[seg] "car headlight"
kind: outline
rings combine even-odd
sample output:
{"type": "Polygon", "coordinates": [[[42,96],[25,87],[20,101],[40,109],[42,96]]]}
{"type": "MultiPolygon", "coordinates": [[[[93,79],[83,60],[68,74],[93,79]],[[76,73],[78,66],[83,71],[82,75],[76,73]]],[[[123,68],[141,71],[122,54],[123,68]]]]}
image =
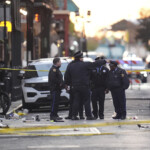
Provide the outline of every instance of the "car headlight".
{"type": "Polygon", "coordinates": [[[34,83],[25,83],[26,84],[23,86],[27,87],[31,87],[33,88],[37,85],[34,83]]]}
{"type": "Polygon", "coordinates": [[[144,77],[147,77],[147,72],[146,71],[142,71],[141,74],[143,74],[144,77]]]}

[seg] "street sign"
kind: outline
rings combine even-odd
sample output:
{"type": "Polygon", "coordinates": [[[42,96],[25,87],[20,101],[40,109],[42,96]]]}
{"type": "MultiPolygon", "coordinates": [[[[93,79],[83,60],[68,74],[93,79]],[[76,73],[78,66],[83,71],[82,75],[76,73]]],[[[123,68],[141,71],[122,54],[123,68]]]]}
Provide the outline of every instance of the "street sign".
{"type": "MultiPolygon", "coordinates": [[[[7,30],[8,32],[12,32],[12,26],[11,22],[7,21],[6,20],[6,24],[7,30]]],[[[5,25],[4,26],[4,21],[3,21],[1,22],[0,23],[0,27],[4,27],[5,25]]]]}

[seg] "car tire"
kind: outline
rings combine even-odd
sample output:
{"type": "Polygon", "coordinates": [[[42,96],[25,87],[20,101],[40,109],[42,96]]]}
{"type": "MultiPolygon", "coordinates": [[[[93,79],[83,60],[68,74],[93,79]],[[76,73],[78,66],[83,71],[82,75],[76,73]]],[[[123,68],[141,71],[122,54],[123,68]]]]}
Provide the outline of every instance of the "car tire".
{"type": "Polygon", "coordinates": [[[145,77],[142,79],[142,83],[147,83],[147,77],[145,77]]]}

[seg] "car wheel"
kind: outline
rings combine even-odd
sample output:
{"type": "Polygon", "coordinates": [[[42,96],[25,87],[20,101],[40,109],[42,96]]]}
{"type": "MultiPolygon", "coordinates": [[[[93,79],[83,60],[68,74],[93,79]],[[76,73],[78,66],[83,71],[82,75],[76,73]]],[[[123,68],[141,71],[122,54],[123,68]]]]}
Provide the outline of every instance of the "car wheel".
{"type": "Polygon", "coordinates": [[[145,76],[142,80],[142,83],[147,83],[147,78],[145,76]]]}

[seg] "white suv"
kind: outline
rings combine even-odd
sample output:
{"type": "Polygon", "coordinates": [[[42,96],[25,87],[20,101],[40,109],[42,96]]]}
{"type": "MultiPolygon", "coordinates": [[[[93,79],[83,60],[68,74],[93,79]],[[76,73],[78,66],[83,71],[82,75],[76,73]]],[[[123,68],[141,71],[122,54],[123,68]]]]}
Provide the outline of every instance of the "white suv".
{"type": "MultiPolygon", "coordinates": [[[[53,64],[53,58],[43,59],[35,60],[29,63],[27,68],[25,69],[37,70],[35,71],[27,71],[24,73],[24,77],[22,80],[22,88],[23,94],[22,103],[24,108],[32,109],[41,106],[50,106],[50,94],[48,80],[48,75],[49,71],[53,64]],[[44,71],[39,71],[42,70],[44,71]]],[[[67,90],[63,89],[61,95],[61,99],[60,104],[66,105],[66,107],[69,103],[69,94],[65,91],[67,90]]],[[[63,75],[67,67],[68,63],[72,61],[72,60],[68,58],[63,57],[59,59],[61,59],[62,65],[60,69],[63,75]]]]}

